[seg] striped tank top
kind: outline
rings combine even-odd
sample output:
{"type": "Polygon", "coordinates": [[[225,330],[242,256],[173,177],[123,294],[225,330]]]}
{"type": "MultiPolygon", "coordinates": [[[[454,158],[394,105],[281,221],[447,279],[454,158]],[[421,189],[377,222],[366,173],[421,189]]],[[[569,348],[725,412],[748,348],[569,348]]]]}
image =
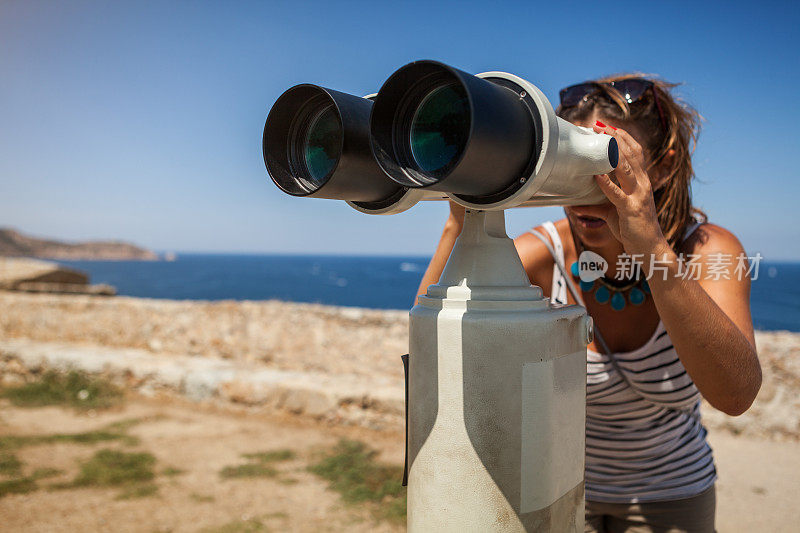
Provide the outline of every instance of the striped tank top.
{"type": "MultiPolygon", "coordinates": [[[[607,355],[589,350],[587,354],[587,387],[585,488],[586,500],[613,503],[632,503],[675,500],[696,496],[710,487],[716,481],[716,470],[711,449],[705,438],[707,433],[700,416],[700,394],[679,359],[663,323],[659,322],[656,331],[644,345],[634,351],[615,353],[616,366],[607,355]]],[[[566,281],[556,264],[554,271],[551,299],[553,303],[567,303],[566,281]]],[[[556,259],[564,265],[563,246],[554,225],[549,221],[543,225],[552,240],[556,259]]],[[[695,229],[696,225],[686,234],[685,239],[695,229]]]]}

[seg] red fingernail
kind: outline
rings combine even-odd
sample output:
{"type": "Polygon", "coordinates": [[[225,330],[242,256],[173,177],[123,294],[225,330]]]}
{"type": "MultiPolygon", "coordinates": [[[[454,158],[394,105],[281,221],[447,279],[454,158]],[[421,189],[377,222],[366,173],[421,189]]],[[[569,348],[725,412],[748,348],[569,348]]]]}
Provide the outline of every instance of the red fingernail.
{"type": "Polygon", "coordinates": [[[615,131],[617,130],[617,128],[612,126],[608,126],[615,131]]]}
{"type": "Polygon", "coordinates": [[[606,125],[600,121],[598,121],[600,120],[596,121],[596,125],[600,127],[606,127],[606,125]]]}

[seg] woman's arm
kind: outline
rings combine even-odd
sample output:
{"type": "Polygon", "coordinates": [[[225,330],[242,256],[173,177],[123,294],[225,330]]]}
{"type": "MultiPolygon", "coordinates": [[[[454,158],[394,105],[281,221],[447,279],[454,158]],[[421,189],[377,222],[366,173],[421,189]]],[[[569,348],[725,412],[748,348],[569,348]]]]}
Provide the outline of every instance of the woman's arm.
{"type": "Polygon", "coordinates": [[[657,272],[649,281],[655,304],[683,365],[704,397],[716,408],[732,416],[744,413],[754,400],[761,386],[761,369],[757,356],[749,307],[750,278],[746,276],[738,280],[734,273],[735,259],[745,252],[734,236],[722,228],[707,225],[700,229],[707,237],[707,241],[694,249],[700,267],[697,272],[698,279],[682,279],[678,257],[665,241],[653,245],[651,253],[666,265],[666,272],[657,272]],[[716,253],[734,259],[726,274],[730,279],[709,279],[707,273],[716,253]]]}
{"type": "Polygon", "coordinates": [[[680,276],[678,257],[668,244],[658,224],[649,176],[644,170],[642,149],[625,130],[594,126],[595,130],[616,137],[620,148],[620,163],[615,173],[620,185],[616,185],[607,175],[595,176],[598,184],[615,207],[609,211],[606,221],[629,255],[641,254],[645,273],[653,272],[649,282],[655,304],[683,365],[699,390],[710,404],[729,415],[738,415],[746,411],[754,400],[761,385],[761,370],[756,351],[749,307],[750,281],[748,275],[739,280],[734,274],[735,259],[728,273],[729,279],[706,279],[709,267],[717,253],[734,258],[743,253],[742,246],[733,235],[719,227],[706,225],[700,229],[705,239],[694,248],[701,268],[698,276],[680,276]]]}
{"type": "Polygon", "coordinates": [[[417,297],[426,293],[429,286],[438,282],[446,264],[455,242],[462,229],[465,212],[465,208],[449,200],[450,208],[450,213],[444,227],[443,232],[436,250],[427,268],[419,286],[415,299],[415,304],[417,301],[417,297]]]}

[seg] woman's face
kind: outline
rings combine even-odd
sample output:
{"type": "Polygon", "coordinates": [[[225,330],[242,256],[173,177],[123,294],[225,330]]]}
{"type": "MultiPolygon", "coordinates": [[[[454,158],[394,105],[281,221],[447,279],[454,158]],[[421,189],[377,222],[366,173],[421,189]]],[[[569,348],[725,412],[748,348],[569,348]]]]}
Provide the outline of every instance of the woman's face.
{"type": "MultiPolygon", "coordinates": [[[[614,212],[614,205],[607,201],[597,205],[573,206],[565,206],[564,210],[578,239],[587,247],[599,248],[618,242],[612,234],[605,221],[610,213],[614,212]]],[[[642,145],[641,136],[634,124],[622,124],[618,121],[594,113],[590,118],[582,121],[574,121],[575,125],[591,128],[598,120],[607,125],[624,129],[642,145]]],[[[644,157],[647,161],[647,153],[644,157]]],[[[611,177],[615,179],[612,172],[611,177]]]]}

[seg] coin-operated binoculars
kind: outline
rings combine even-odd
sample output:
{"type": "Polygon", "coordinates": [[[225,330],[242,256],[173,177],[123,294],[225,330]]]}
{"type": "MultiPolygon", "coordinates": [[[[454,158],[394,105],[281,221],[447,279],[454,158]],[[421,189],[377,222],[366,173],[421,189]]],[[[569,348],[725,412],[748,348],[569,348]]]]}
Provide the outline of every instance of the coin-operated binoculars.
{"type": "Polygon", "coordinates": [[[361,98],[313,85],[299,85],[282,94],[269,113],[263,136],[264,159],[270,176],[281,189],[292,195],[344,200],[358,211],[375,214],[401,213],[421,200],[452,200],[467,207],[463,228],[438,283],[429,287],[411,311],[407,373],[407,436],[408,530],[414,532],[447,531],[583,531],[586,345],[592,340],[592,322],[581,306],[552,306],[538,287],[531,285],[514,246],[505,229],[504,209],[520,206],[595,204],[605,199],[591,176],[614,170],[618,159],[616,140],[558,119],[545,95],[531,83],[505,72],[489,72],[474,76],[435,61],[417,61],[397,70],[374,97],[361,98]]]}

